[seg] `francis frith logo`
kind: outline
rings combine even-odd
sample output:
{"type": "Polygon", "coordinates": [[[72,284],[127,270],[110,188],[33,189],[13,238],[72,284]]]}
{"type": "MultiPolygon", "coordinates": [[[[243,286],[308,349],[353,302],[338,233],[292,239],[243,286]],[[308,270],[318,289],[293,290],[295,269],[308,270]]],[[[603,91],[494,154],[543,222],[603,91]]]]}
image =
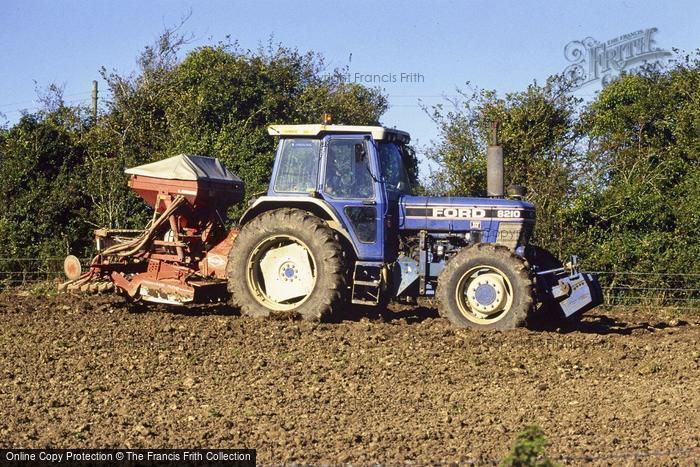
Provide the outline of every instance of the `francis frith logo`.
{"type": "Polygon", "coordinates": [[[564,55],[571,64],[564,70],[564,74],[574,85],[577,89],[592,84],[600,83],[603,87],[615,80],[623,73],[634,74],[645,68],[650,68],[661,72],[673,63],[671,52],[658,47],[656,41],[657,28],[653,27],[636,31],[602,42],[590,37],[580,40],[571,41],[564,47],[564,55]]]}

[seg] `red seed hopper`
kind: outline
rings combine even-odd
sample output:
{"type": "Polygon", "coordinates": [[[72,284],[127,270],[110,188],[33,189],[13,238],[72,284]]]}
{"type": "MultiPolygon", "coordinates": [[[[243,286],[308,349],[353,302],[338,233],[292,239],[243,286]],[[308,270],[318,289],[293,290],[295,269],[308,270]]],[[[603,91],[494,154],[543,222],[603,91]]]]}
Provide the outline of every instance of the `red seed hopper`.
{"type": "Polygon", "coordinates": [[[227,209],[244,198],[244,185],[240,178],[228,171],[216,158],[191,155],[181,155],[125,170],[130,175],[129,186],[153,208],[153,218],[145,230],[128,230],[100,229],[96,231],[97,256],[92,261],[89,271],[81,275],[76,257],[68,257],[64,266],[70,281],[62,284],[62,288],[86,291],[102,291],[114,288],[136,299],[173,304],[178,304],[226,296],[225,272],[229,251],[238,230],[228,231],[225,222],[227,209]]]}
{"type": "Polygon", "coordinates": [[[214,158],[191,155],[180,155],[171,158],[125,170],[130,176],[129,186],[152,207],[156,207],[158,212],[162,212],[165,207],[157,201],[159,197],[168,196],[172,197],[183,196],[192,209],[205,209],[212,208],[225,212],[227,208],[243,199],[243,183],[238,177],[231,173],[214,158]]]}

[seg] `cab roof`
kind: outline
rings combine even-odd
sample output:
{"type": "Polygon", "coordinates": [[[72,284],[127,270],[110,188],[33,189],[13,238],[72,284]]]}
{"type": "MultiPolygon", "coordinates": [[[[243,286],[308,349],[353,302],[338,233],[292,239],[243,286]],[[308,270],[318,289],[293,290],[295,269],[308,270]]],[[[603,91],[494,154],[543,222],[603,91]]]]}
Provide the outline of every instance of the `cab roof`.
{"type": "Polygon", "coordinates": [[[364,133],[371,134],[374,140],[394,141],[398,141],[402,143],[407,143],[411,140],[409,133],[392,128],[387,128],[380,126],[333,125],[315,124],[301,124],[299,125],[272,125],[268,127],[268,134],[275,136],[290,136],[294,137],[303,136],[313,137],[328,134],[351,134],[364,133]]]}

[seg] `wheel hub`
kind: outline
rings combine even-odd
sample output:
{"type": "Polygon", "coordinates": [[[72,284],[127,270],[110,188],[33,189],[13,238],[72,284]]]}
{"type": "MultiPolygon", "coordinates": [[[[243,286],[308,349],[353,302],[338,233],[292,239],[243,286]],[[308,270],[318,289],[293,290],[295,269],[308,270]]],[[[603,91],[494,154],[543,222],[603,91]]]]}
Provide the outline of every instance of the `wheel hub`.
{"type": "Polygon", "coordinates": [[[314,283],[312,268],[307,251],[303,246],[296,243],[292,243],[284,246],[269,249],[260,260],[260,269],[265,289],[265,294],[272,300],[279,303],[296,298],[306,296],[312,291],[314,283]]]}
{"type": "Polygon", "coordinates": [[[501,311],[506,303],[507,299],[507,294],[505,285],[501,276],[494,273],[487,273],[479,276],[470,283],[466,291],[466,297],[471,309],[477,313],[486,316],[492,315],[501,311]]]}
{"type": "Polygon", "coordinates": [[[485,283],[481,283],[476,287],[475,292],[475,300],[481,304],[487,306],[492,304],[496,300],[497,294],[495,288],[491,284],[485,283]]]}
{"type": "Polygon", "coordinates": [[[290,262],[284,262],[280,269],[280,276],[282,280],[286,282],[294,280],[298,275],[298,269],[294,263],[290,262]]]}

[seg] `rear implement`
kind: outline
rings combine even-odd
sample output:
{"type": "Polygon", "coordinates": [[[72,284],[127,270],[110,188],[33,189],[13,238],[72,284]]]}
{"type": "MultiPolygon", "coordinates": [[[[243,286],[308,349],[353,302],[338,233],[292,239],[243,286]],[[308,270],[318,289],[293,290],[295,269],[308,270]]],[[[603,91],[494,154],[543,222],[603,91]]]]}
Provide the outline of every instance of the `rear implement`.
{"type": "Polygon", "coordinates": [[[112,284],[116,290],[132,298],[161,303],[176,304],[222,299],[227,297],[225,272],[229,249],[238,230],[227,231],[225,223],[226,209],[243,199],[243,184],[240,179],[226,170],[216,159],[201,156],[182,155],[126,170],[130,177],[129,186],[153,208],[153,217],[146,230],[98,229],[95,233],[97,254],[92,260],[86,273],[75,277],[79,268],[74,259],[67,258],[65,267],[68,278],[73,280],[61,285],[62,290],[107,291],[112,287],[97,284],[112,284]]]}

